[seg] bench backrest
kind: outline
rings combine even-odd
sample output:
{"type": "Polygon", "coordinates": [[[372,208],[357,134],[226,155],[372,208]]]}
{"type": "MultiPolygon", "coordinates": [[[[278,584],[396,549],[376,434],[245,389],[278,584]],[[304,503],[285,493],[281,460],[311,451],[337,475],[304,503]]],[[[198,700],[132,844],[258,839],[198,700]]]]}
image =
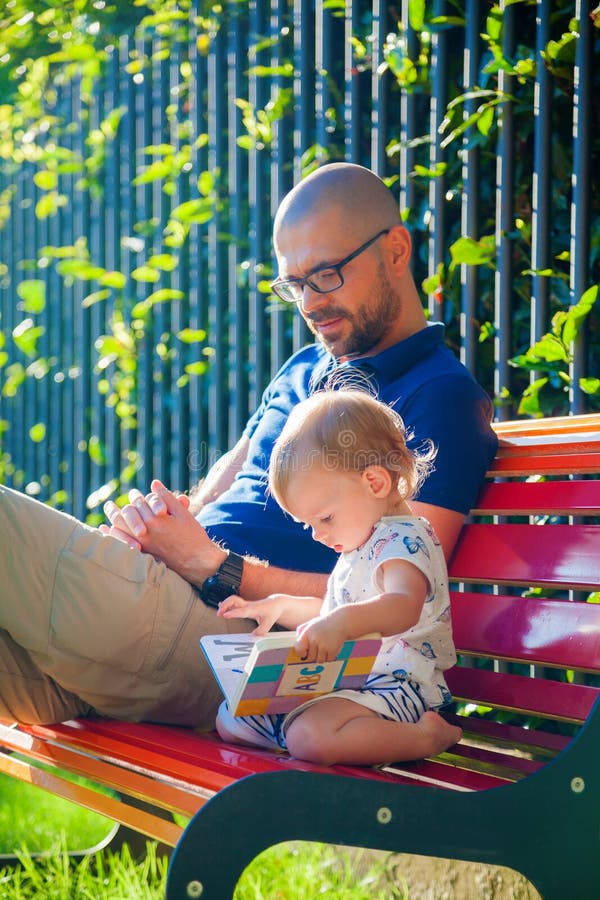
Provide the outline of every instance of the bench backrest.
{"type": "Polygon", "coordinates": [[[479,707],[507,710],[517,714],[580,724],[586,718],[600,687],[600,523],[600,416],[577,416],[538,424],[534,422],[497,424],[500,448],[478,502],[462,533],[450,564],[453,625],[460,664],[449,673],[448,683],[455,697],[467,704],[466,711],[479,707]]]}

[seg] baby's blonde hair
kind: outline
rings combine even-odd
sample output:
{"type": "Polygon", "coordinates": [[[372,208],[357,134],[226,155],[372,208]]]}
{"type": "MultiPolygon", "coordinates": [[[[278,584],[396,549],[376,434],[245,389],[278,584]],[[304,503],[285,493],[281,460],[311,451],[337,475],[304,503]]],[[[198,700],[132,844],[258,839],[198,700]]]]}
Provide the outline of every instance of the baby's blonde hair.
{"type": "Polygon", "coordinates": [[[400,416],[389,406],[362,390],[350,389],[318,391],[294,408],[274,446],[269,469],[269,488],[278,503],[286,510],[289,485],[295,473],[310,470],[315,464],[327,469],[359,472],[373,465],[381,466],[387,470],[402,499],[413,497],[432,468],[436,450],[430,441],[418,453],[408,449],[407,442],[410,438],[400,416]]]}

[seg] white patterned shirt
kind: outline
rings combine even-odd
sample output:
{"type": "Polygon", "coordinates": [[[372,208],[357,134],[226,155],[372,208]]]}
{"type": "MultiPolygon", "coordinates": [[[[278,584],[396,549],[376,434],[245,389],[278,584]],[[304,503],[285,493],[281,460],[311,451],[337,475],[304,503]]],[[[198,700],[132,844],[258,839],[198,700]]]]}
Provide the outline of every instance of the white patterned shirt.
{"type": "Polygon", "coordinates": [[[425,575],[429,586],[425,602],[418,622],[404,633],[385,637],[372,673],[390,677],[399,683],[406,680],[417,682],[420,686],[423,697],[430,708],[437,708],[449,700],[450,696],[443,673],[457,662],[452,638],[447,567],[441,546],[430,524],[424,518],[408,515],[383,517],[376,525],[373,532],[365,544],[351,552],[342,553],[329,579],[321,614],[325,614],[338,607],[364,600],[383,592],[382,564],[392,559],[403,559],[414,565],[425,575]]]}

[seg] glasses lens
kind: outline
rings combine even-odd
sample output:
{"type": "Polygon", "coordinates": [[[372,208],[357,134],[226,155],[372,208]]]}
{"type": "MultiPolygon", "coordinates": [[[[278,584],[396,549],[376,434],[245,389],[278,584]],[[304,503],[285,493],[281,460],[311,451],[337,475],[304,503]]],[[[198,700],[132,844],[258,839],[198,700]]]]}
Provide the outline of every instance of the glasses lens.
{"type": "Polygon", "coordinates": [[[301,285],[294,282],[283,282],[272,283],[271,288],[276,295],[282,300],[286,302],[296,302],[302,299],[303,294],[301,285]]]}
{"type": "Polygon", "coordinates": [[[337,269],[331,268],[317,271],[307,279],[308,284],[316,291],[322,293],[327,293],[337,290],[343,283],[343,279],[340,272],[337,269]]]}

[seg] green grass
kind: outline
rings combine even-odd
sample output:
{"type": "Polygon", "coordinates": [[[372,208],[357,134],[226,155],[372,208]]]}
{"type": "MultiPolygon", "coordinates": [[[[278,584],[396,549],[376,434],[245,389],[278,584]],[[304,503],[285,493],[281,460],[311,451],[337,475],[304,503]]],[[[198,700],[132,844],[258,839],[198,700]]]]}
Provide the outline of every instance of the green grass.
{"type": "MultiPolygon", "coordinates": [[[[156,844],[148,842],[146,855],[142,861],[135,861],[126,845],[117,853],[107,850],[76,860],[68,852],[96,846],[114,827],[111,821],[53,796],[41,789],[0,774],[0,853],[17,853],[20,865],[3,868],[0,859],[0,900],[164,900],[167,868],[167,857],[157,857],[156,844]],[[42,850],[46,857],[36,856],[42,850]]],[[[523,877],[501,868],[297,842],[278,845],[259,855],[244,872],[236,889],[235,900],[296,900],[300,897],[333,900],[391,900],[424,897],[453,900],[476,897],[480,900],[537,900],[538,895],[523,877]]]]}
{"type": "MultiPolygon", "coordinates": [[[[110,820],[54,796],[41,789],[0,774],[0,853],[17,854],[21,864],[0,870],[0,900],[104,900],[163,900],[166,882],[167,858],[157,858],[155,843],[147,842],[148,852],[143,862],[135,862],[126,846],[116,853],[107,850],[78,860],[69,857],[69,852],[96,846],[114,827],[110,820]]],[[[283,844],[263,852],[246,870],[236,891],[235,900],[296,900],[300,896],[350,900],[370,900],[374,896],[391,898],[408,896],[401,881],[398,889],[389,884],[392,869],[384,863],[387,857],[371,861],[354,851],[327,847],[317,844],[283,844]]]]}
{"type": "Polygon", "coordinates": [[[31,785],[0,773],[0,854],[9,854],[26,845],[32,852],[58,852],[66,847],[73,850],[93,847],[109,833],[114,823],[102,816],[98,815],[31,785]]]}
{"type": "MultiPolygon", "coordinates": [[[[126,846],[117,853],[98,853],[74,863],[65,853],[52,855],[46,860],[35,859],[23,854],[21,865],[15,868],[0,870],[0,899],[5,900],[164,900],[167,865],[167,857],[157,858],[155,844],[148,842],[148,853],[142,862],[135,862],[126,846]]],[[[235,900],[297,900],[301,897],[312,898],[325,897],[329,900],[370,900],[374,898],[409,898],[405,886],[390,884],[387,867],[382,863],[370,864],[358,878],[351,862],[351,852],[320,845],[293,845],[285,844],[265,851],[246,870],[234,895],[235,900]]]]}

